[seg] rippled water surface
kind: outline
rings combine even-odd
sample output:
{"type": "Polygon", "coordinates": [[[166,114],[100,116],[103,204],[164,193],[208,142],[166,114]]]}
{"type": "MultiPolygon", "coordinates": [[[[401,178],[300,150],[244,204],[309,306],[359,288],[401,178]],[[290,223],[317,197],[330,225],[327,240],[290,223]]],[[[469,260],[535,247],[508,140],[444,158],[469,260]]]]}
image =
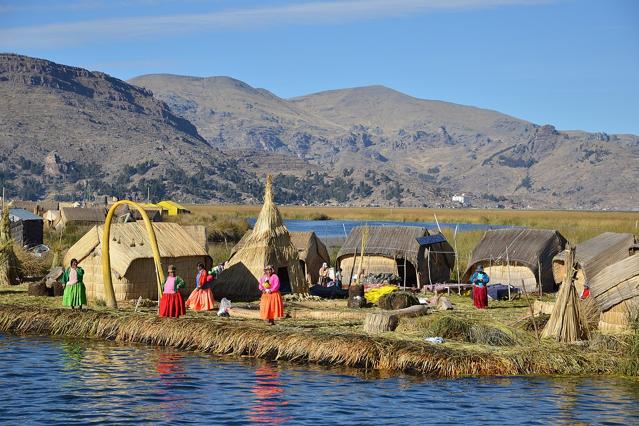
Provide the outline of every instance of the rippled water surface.
{"type": "Polygon", "coordinates": [[[561,378],[470,378],[454,380],[436,380],[405,376],[380,377],[355,371],[298,366],[255,361],[222,359],[208,355],[142,346],[124,346],[106,342],[38,337],[19,337],[0,334],[0,388],[3,394],[0,406],[0,420],[6,424],[169,423],[220,424],[422,424],[427,423],[576,424],[639,424],[639,383],[631,380],[604,378],[587,379],[561,378]]]}

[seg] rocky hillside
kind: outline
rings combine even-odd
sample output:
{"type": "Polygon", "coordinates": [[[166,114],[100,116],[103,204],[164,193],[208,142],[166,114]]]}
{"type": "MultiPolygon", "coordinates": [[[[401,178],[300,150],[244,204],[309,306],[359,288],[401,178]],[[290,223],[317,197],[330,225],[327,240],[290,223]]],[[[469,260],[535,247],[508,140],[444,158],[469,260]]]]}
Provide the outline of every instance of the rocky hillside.
{"type": "Polygon", "coordinates": [[[134,86],[103,73],[57,64],[50,61],[3,53],[0,57],[0,125],[0,180],[12,197],[35,199],[54,195],[60,199],[76,199],[96,194],[141,197],[149,192],[156,197],[168,196],[187,201],[232,199],[236,201],[251,200],[259,193],[259,187],[253,175],[238,168],[237,162],[210,144],[189,121],[174,113],[148,90],[134,86]]]}
{"type": "Polygon", "coordinates": [[[444,102],[418,99],[381,86],[329,91],[286,100],[228,77],[199,78],[168,75],[148,75],[132,79],[130,83],[148,89],[168,104],[173,112],[191,121],[210,143],[237,158],[245,169],[259,173],[267,168],[282,171],[279,179],[280,199],[291,202],[334,201],[358,204],[433,205],[451,205],[451,194],[470,192],[473,205],[487,207],[496,205],[543,208],[602,208],[639,209],[639,195],[635,187],[639,177],[639,136],[559,131],[550,125],[538,125],[493,111],[444,102]]]}

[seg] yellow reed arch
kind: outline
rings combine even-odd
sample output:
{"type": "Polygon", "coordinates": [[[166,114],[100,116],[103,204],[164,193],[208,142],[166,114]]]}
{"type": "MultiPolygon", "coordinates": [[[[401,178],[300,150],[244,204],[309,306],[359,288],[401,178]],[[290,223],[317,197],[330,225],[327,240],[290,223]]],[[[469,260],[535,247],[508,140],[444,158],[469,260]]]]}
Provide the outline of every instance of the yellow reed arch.
{"type": "Polygon", "coordinates": [[[164,273],[162,268],[160,255],[156,237],[152,224],[148,216],[142,207],[137,203],[127,200],[121,200],[112,205],[106,217],[103,233],[102,246],[102,267],[105,297],[107,306],[113,308],[117,308],[117,304],[111,277],[111,268],[109,248],[110,242],[110,231],[112,219],[117,208],[122,205],[127,205],[136,208],[140,213],[145,223],[149,238],[153,254],[156,273],[156,278],[158,286],[158,296],[161,297],[161,286],[164,280],[164,273]]]}

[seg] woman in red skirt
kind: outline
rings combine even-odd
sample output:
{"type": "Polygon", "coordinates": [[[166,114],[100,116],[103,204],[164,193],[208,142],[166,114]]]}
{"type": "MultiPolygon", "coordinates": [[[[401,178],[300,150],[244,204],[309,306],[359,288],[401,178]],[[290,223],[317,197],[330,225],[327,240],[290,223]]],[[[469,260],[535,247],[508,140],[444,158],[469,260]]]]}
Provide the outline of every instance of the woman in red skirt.
{"type": "Polygon", "coordinates": [[[185,284],[182,278],[176,275],[176,268],[174,265],[170,265],[168,269],[168,275],[163,284],[163,292],[159,306],[159,317],[178,317],[185,314],[185,307],[183,299],[179,289],[183,288],[185,284]]]}
{"type": "Polygon", "coordinates": [[[488,275],[483,271],[483,268],[480,264],[477,268],[475,273],[471,276],[470,281],[473,285],[473,305],[479,309],[484,309],[488,307],[488,300],[487,285],[489,281],[488,275]]]}
{"type": "Polygon", "coordinates": [[[198,268],[198,272],[196,276],[196,287],[184,304],[189,308],[196,311],[208,311],[213,309],[215,302],[211,288],[211,283],[213,280],[213,275],[209,275],[203,263],[198,263],[197,268],[198,268]]]}
{"type": "Polygon", "coordinates": [[[259,289],[262,293],[260,304],[260,318],[264,320],[270,325],[274,325],[276,318],[283,318],[283,304],[281,295],[279,291],[280,284],[278,276],[274,273],[274,269],[272,265],[269,265],[264,268],[264,274],[259,281],[259,289]]]}

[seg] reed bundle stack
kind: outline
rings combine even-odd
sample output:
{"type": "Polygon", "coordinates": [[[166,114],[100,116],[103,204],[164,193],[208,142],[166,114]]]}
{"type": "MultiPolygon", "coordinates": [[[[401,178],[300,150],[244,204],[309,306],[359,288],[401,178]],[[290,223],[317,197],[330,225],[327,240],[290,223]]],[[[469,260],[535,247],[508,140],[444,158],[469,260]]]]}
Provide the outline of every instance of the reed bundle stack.
{"type": "Polygon", "coordinates": [[[266,265],[273,265],[280,280],[280,289],[285,292],[289,291],[293,293],[308,293],[308,287],[305,283],[304,275],[300,265],[297,248],[293,244],[291,237],[279,211],[273,201],[272,186],[272,179],[270,174],[267,179],[263,206],[258,217],[253,230],[244,243],[231,257],[226,268],[215,281],[213,285],[213,291],[217,299],[225,297],[233,301],[251,301],[259,298],[258,281],[261,276],[266,265]]]}
{"type": "Polygon", "coordinates": [[[0,286],[14,285],[19,283],[18,270],[19,266],[17,258],[13,248],[13,244],[14,242],[11,236],[9,213],[9,205],[4,205],[3,202],[2,214],[0,221],[0,286]]]}
{"type": "Polygon", "coordinates": [[[574,282],[575,267],[574,262],[574,247],[568,247],[564,256],[566,268],[566,273],[560,289],[558,293],[554,308],[546,325],[543,330],[542,335],[543,338],[552,338],[560,342],[575,342],[581,340],[587,340],[589,337],[589,331],[587,318],[583,312],[574,282]]]}
{"type": "Polygon", "coordinates": [[[425,315],[429,312],[430,308],[424,305],[417,305],[406,308],[392,311],[370,313],[366,315],[363,326],[366,333],[375,333],[391,331],[395,331],[402,317],[415,317],[425,315]]]}

